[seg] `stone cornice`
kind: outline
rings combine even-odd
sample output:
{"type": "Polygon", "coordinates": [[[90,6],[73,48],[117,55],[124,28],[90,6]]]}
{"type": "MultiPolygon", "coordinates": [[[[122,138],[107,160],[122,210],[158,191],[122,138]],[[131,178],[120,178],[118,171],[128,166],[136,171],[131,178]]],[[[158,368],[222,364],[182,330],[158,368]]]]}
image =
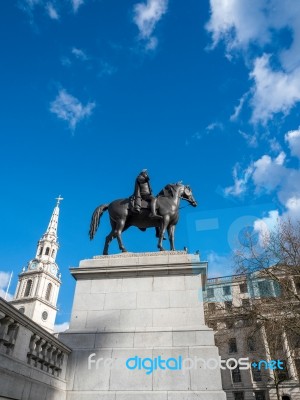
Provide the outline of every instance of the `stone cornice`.
{"type": "Polygon", "coordinates": [[[193,274],[197,275],[201,273],[205,275],[207,272],[207,262],[201,262],[198,255],[191,255],[184,252],[175,252],[168,252],[142,253],[126,253],[109,256],[96,256],[91,259],[81,261],[79,267],[74,267],[70,268],[71,274],[77,279],[89,279],[103,276],[103,278],[112,277],[135,276],[156,276],[193,274]]]}

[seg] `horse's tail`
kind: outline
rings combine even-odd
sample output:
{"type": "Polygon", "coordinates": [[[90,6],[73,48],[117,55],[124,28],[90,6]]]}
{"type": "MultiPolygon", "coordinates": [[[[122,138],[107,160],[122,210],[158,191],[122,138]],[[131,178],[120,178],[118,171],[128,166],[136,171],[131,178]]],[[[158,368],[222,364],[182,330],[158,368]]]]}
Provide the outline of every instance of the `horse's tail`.
{"type": "Polygon", "coordinates": [[[103,214],[108,208],[109,204],[105,204],[98,206],[93,213],[91,220],[89,234],[90,239],[91,241],[94,237],[96,233],[100,223],[100,219],[103,214]]]}

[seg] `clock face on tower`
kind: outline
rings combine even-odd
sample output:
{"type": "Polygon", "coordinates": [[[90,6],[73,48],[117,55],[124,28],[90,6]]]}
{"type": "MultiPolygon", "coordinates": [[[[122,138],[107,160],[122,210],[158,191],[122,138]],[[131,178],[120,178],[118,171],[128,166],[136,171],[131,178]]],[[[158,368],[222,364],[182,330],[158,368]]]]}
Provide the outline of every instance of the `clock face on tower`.
{"type": "Polygon", "coordinates": [[[29,265],[29,269],[32,270],[33,270],[37,269],[38,263],[37,261],[31,261],[29,265]]]}
{"type": "Polygon", "coordinates": [[[57,268],[55,264],[50,264],[50,272],[54,275],[56,275],[57,271],[57,268]]]}

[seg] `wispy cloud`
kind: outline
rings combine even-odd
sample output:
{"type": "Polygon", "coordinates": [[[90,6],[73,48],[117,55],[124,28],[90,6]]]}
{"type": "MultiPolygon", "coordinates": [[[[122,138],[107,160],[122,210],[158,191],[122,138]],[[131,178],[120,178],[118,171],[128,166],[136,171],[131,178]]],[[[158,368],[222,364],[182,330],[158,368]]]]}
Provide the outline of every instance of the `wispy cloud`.
{"type": "Polygon", "coordinates": [[[116,73],[117,72],[117,68],[113,66],[113,65],[108,62],[104,61],[101,61],[99,70],[98,77],[109,76],[110,76],[116,73]]]}
{"type": "Polygon", "coordinates": [[[66,11],[71,5],[74,15],[77,13],[80,6],[84,5],[86,0],[69,0],[65,1],[57,0],[18,0],[19,8],[26,12],[29,16],[32,23],[34,18],[34,11],[38,8],[44,9],[45,13],[53,20],[58,20],[60,17],[58,10],[61,9],[62,11],[65,7],[66,11]]]}
{"type": "MultiPolygon", "coordinates": [[[[7,288],[9,283],[10,277],[10,273],[0,271],[0,297],[5,298],[7,288]]],[[[8,301],[12,300],[13,296],[12,294],[8,293],[7,296],[6,300],[8,301]]]]}
{"type": "Polygon", "coordinates": [[[55,114],[59,118],[64,120],[68,122],[70,129],[74,131],[78,123],[82,120],[87,118],[91,116],[92,112],[95,107],[95,102],[88,102],[85,106],[75,97],[68,93],[65,89],[61,89],[58,94],[56,98],[50,105],[50,111],[55,114]]]}
{"type": "Polygon", "coordinates": [[[139,30],[139,39],[143,41],[145,45],[145,50],[153,50],[157,47],[158,41],[157,37],[153,35],[156,26],[162,17],[167,11],[168,7],[168,0],[147,0],[147,3],[139,3],[135,4],[134,8],[134,12],[133,21],[137,26],[139,30]]]}
{"type": "MultiPolygon", "coordinates": [[[[295,105],[300,102],[300,69],[299,62],[300,40],[300,28],[299,24],[300,14],[300,2],[276,0],[253,0],[249,1],[231,0],[210,0],[211,14],[210,19],[206,27],[212,37],[212,48],[216,47],[221,40],[225,45],[226,53],[231,56],[237,53],[245,57],[246,65],[250,70],[251,86],[250,90],[249,103],[253,110],[251,120],[255,124],[267,124],[275,114],[281,113],[285,115],[289,114],[295,105]],[[276,40],[284,30],[290,33],[290,40],[286,41],[286,45],[278,46],[276,40]],[[258,51],[253,51],[254,47],[258,51]]],[[[239,115],[246,100],[243,96],[230,119],[235,120],[239,115]]]]}
{"type": "Polygon", "coordinates": [[[56,20],[60,19],[59,18],[59,14],[56,6],[56,2],[52,1],[40,0],[19,0],[19,7],[28,14],[31,20],[32,23],[33,21],[33,17],[35,9],[39,7],[40,8],[44,10],[46,15],[48,15],[51,19],[56,20]]]}
{"type": "Polygon", "coordinates": [[[224,191],[224,195],[227,196],[233,196],[238,197],[242,196],[245,192],[246,191],[248,182],[252,175],[253,170],[253,166],[251,165],[244,170],[241,171],[241,167],[238,163],[234,166],[233,170],[233,174],[234,184],[231,186],[225,188],[224,191]]]}
{"type": "Polygon", "coordinates": [[[285,140],[288,144],[290,148],[291,154],[291,155],[296,157],[300,159],[300,128],[296,129],[298,130],[293,130],[288,132],[285,136],[285,140]]]}
{"type": "Polygon", "coordinates": [[[248,146],[254,148],[258,146],[258,144],[257,137],[255,133],[253,134],[249,134],[241,130],[238,130],[239,134],[244,138],[248,146]]]}
{"type": "MultiPolygon", "coordinates": [[[[293,167],[289,166],[289,158],[285,152],[281,150],[274,156],[265,153],[259,158],[250,164],[246,169],[242,170],[239,164],[234,167],[233,172],[234,185],[227,187],[224,191],[225,195],[229,196],[240,197],[245,194],[247,190],[251,189],[251,195],[274,194],[277,198],[283,212],[283,215],[288,216],[293,220],[300,218],[300,170],[299,166],[293,167]]],[[[292,157],[300,158],[300,130],[286,132],[285,138],[291,158],[292,157]]],[[[275,145],[273,151],[280,149],[280,146],[275,145]]]]}
{"type": "Polygon", "coordinates": [[[57,20],[59,19],[59,15],[57,10],[52,3],[47,3],[46,6],[46,10],[48,14],[51,19],[57,20]]]}
{"type": "Polygon", "coordinates": [[[78,10],[80,6],[81,6],[86,2],[83,0],[71,0],[71,3],[73,10],[74,13],[77,13],[78,10]]]}
{"type": "Polygon", "coordinates": [[[239,100],[239,101],[238,105],[234,108],[234,112],[233,113],[230,117],[230,121],[236,121],[241,113],[243,107],[245,102],[246,101],[248,96],[249,96],[249,92],[248,92],[244,94],[243,95],[239,100]]]}
{"type": "Polygon", "coordinates": [[[85,52],[81,49],[74,47],[73,47],[71,51],[74,56],[78,59],[82,61],[87,61],[89,58],[85,52]]]}

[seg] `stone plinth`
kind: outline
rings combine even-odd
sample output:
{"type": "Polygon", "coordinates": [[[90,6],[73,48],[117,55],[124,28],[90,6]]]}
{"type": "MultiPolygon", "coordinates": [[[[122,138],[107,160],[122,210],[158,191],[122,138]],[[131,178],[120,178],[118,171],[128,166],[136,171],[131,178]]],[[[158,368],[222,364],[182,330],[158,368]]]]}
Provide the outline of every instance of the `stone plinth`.
{"type": "MultiPolygon", "coordinates": [[[[191,400],[225,400],[226,396],[222,390],[220,369],[207,369],[200,360],[197,368],[187,369],[180,368],[176,370],[158,368],[151,373],[144,368],[128,369],[125,362],[131,357],[135,360],[148,358],[146,366],[153,360],[166,360],[170,358],[181,360],[200,358],[206,360],[211,358],[218,359],[218,351],[214,343],[213,331],[205,325],[202,295],[202,288],[206,270],[206,263],[200,262],[199,257],[182,252],[162,252],[157,253],[129,253],[112,256],[101,256],[81,261],[78,268],[72,268],[71,272],[77,281],[71,320],[70,330],[58,337],[73,349],[68,366],[68,390],[67,399],[103,400],[191,400]]],[[[131,360],[131,366],[136,362],[131,360]]],[[[175,360],[170,367],[175,366],[175,360]]]]}

